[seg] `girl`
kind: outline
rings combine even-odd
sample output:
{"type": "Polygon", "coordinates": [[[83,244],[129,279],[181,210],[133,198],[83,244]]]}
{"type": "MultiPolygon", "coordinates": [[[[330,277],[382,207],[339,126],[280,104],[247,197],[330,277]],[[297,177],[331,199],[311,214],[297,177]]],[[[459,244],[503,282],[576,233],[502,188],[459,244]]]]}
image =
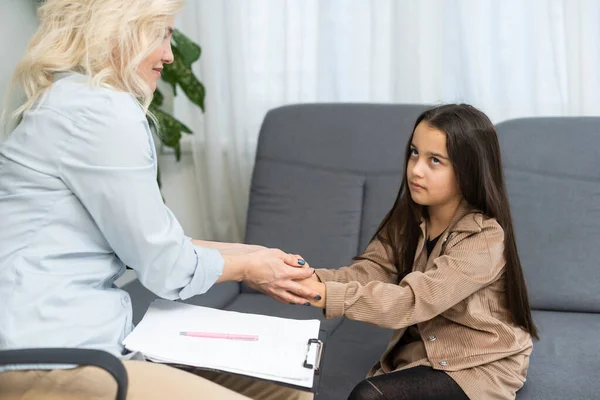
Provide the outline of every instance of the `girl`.
{"type": "Polygon", "coordinates": [[[387,349],[368,374],[368,378],[355,387],[349,399],[424,399],[514,399],[516,391],[524,385],[533,339],[538,337],[532,318],[526,289],[516,245],[502,170],[499,144],[492,122],[472,105],[441,105],[425,112],[417,120],[406,148],[405,174],[394,206],[385,217],[366,250],[352,265],[335,270],[317,270],[315,275],[302,283],[319,291],[322,299],[311,303],[324,309],[327,318],[344,317],[396,330],[387,349]]]}

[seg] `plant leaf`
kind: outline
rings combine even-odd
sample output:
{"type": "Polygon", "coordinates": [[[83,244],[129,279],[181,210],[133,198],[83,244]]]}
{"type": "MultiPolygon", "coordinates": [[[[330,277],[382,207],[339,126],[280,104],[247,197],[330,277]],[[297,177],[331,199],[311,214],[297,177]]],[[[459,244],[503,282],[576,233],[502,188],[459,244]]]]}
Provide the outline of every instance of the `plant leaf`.
{"type": "MultiPolygon", "coordinates": [[[[171,45],[174,57],[173,63],[169,64],[165,64],[161,75],[161,79],[170,85],[173,90],[174,97],[177,95],[177,85],[182,89],[190,101],[197,105],[204,112],[205,87],[196,77],[191,68],[193,63],[198,60],[201,54],[201,48],[178,30],[174,30],[171,45]]],[[[178,162],[181,156],[181,150],[180,141],[183,133],[190,134],[192,133],[191,129],[171,115],[160,109],[164,101],[164,97],[162,93],[157,90],[150,106],[150,110],[157,119],[159,126],[157,129],[159,138],[164,146],[173,148],[178,162]]]]}
{"type": "Polygon", "coordinates": [[[167,129],[172,130],[170,129],[174,129],[188,134],[192,133],[191,129],[181,122],[169,114],[157,108],[150,107],[150,109],[157,119],[159,123],[159,130],[167,129]]]}
{"type": "Polygon", "coordinates": [[[199,45],[195,43],[182,33],[179,30],[175,29],[172,36],[173,41],[176,45],[176,46],[180,51],[181,60],[186,67],[191,68],[191,65],[200,58],[201,53],[201,49],[199,45]]]}
{"type": "Polygon", "coordinates": [[[164,96],[163,95],[160,91],[159,89],[156,89],[154,93],[153,98],[151,105],[155,107],[159,107],[163,104],[164,100],[164,96]]]}
{"type": "Polygon", "coordinates": [[[157,108],[151,106],[150,110],[155,116],[159,124],[157,135],[161,141],[162,144],[175,150],[175,155],[178,162],[181,156],[180,140],[182,136],[182,133],[191,134],[192,132],[185,124],[163,111],[157,108]]]}
{"type": "Polygon", "coordinates": [[[174,145],[176,160],[179,161],[180,161],[181,157],[181,152],[180,141],[178,140],[175,146],[174,145]]]}
{"type": "MultiPolygon", "coordinates": [[[[171,79],[173,77],[189,99],[191,101],[198,106],[204,111],[205,87],[195,76],[190,68],[186,66],[180,61],[177,60],[181,58],[178,48],[173,48],[173,52],[175,57],[175,61],[169,65],[169,74],[166,78],[171,79]]],[[[163,73],[163,79],[166,77],[163,73]]]]}
{"type": "MultiPolygon", "coordinates": [[[[161,73],[161,79],[171,85],[173,91],[173,95],[176,96],[177,94],[177,71],[176,73],[177,64],[181,62],[176,58],[172,64],[164,64],[163,69],[161,73]]],[[[173,52],[175,53],[175,48],[173,48],[173,52]]]]}
{"type": "Polygon", "coordinates": [[[199,107],[204,113],[205,86],[196,78],[190,69],[180,71],[178,78],[178,82],[180,86],[190,101],[191,101],[199,107]]]}

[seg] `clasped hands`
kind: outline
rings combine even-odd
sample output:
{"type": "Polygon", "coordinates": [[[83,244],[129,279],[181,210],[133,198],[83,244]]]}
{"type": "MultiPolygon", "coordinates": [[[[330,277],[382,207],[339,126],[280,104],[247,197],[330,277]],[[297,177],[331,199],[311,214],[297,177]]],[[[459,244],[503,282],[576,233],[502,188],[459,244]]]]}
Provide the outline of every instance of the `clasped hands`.
{"type": "Polygon", "coordinates": [[[325,285],[319,281],[313,269],[300,255],[286,253],[278,249],[271,249],[260,246],[244,245],[244,247],[237,249],[236,254],[243,252],[246,264],[242,280],[249,286],[272,297],[282,303],[303,305],[324,308],[325,302],[325,285]]]}

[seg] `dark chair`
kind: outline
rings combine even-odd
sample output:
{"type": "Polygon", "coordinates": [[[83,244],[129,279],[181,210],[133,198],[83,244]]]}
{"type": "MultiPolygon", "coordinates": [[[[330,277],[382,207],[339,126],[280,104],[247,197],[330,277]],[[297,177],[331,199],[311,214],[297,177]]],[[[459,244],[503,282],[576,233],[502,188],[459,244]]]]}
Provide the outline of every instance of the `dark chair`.
{"type": "Polygon", "coordinates": [[[87,349],[63,348],[38,348],[36,349],[26,349],[8,350],[0,351],[0,366],[13,365],[32,365],[41,364],[66,365],[73,364],[81,366],[93,366],[101,368],[108,372],[117,382],[117,391],[116,400],[126,400],[128,385],[128,376],[125,367],[118,358],[107,352],[99,350],[87,349]]]}

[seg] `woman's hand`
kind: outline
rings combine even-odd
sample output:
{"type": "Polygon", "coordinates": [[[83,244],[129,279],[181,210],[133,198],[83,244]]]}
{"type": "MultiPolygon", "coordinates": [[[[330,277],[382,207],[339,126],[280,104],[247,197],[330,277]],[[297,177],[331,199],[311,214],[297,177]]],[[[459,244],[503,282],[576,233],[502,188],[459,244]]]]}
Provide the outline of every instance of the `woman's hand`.
{"type": "Polygon", "coordinates": [[[314,271],[300,256],[286,253],[278,249],[264,249],[256,250],[246,254],[222,254],[227,264],[233,265],[242,263],[243,273],[241,279],[250,286],[284,303],[310,305],[310,300],[314,301],[320,294],[314,290],[295,281],[310,278],[314,271]]]}
{"type": "Polygon", "coordinates": [[[218,250],[223,254],[239,255],[243,254],[247,254],[257,250],[266,249],[264,246],[254,245],[250,245],[238,243],[230,243],[222,242],[206,241],[202,240],[192,239],[192,243],[197,246],[211,248],[218,250]]]}
{"type": "Polygon", "coordinates": [[[229,247],[219,250],[222,255],[242,255],[251,253],[260,250],[266,249],[266,247],[257,245],[234,244],[229,247]]]}

